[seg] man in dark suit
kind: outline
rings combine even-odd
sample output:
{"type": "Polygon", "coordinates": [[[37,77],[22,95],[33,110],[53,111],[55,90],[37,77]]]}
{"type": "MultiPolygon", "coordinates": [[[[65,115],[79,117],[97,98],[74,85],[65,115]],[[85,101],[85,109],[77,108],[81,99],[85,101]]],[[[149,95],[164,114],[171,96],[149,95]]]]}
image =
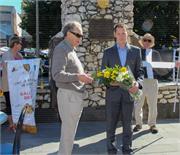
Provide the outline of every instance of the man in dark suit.
{"type": "Polygon", "coordinates": [[[141,83],[143,80],[143,71],[141,59],[140,48],[130,45],[127,42],[128,35],[126,26],[121,23],[119,23],[115,25],[114,30],[114,35],[116,42],[114,46],[109,48],[104,51],[104,53],[102,61],[102,71],[106,66],[109,67],[114,67],[115,65],[124,66],[129,66],[137,82],[135,82],[133,87],[132,87],[128,90],[126,90],[118,86],[107,86],[106,95],[106,108],[107,130],[107,150],[109,154],[116,154],[118,150],[115,145],[115,132],[119,117],[121,113],[121,117],[123,129],[122,144],[123,144],[122,148],[122,152],[125,154],[132,154],[132,151],[133,152],[131,148],[132,142],[132,128],[131,124],[132,118],[132,114],[134,105],[134,101],[132,97],[131,98],[130,93],[134,93],[138,91],[138,89],[142,87],[141,83]]]}

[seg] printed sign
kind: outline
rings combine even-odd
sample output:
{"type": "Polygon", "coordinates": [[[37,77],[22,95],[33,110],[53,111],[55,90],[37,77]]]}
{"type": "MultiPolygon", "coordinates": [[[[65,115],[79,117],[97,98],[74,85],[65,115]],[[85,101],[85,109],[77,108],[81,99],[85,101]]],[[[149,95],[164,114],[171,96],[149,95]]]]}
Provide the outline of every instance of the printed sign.
{"type": "MultiPolygon", "coordinates": [[[[37,90],[38,75],[39,69],[40,59],[29,59],[27,60],[19,60],[7,61],[8,85],[9,83],[10,98],[12,111],[13,121],[15,123],[17,123],[22,109],[24,106],[24,105],[28,104],[30,105],[35,109],[36,94],[37,90]]],[[[24,124],[33,126],[35,125],[34,112],[34,110],[32,113],[28,114],[26,113],[24,120],[24,124]]]]}

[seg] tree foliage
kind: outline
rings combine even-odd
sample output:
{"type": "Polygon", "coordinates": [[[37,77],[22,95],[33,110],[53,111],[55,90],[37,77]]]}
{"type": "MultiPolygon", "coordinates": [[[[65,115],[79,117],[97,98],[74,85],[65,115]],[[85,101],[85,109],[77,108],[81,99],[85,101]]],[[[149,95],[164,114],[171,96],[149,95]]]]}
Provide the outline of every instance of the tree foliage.
{"type": "MultiPolygon", "coordinates": [[[[161,47],[165,44],[168,48],[172,44],[172,40],[175,36],[179,41],[179,1],[150,1],[140,0],[138,1],[134,0],[134,31],[138,34],[143,36],[146,32],[142,29],[142,25],[145,20],[149,19],[153,21],[153,25],[152,29],[148,32],[155,36],[156,42],[156,47],[161,47]]],[[[48,47],[48,42],[53,35],[60,31],[61,27],[61,10],[60,6],[61,4],[60,0],[53,1],[51,0],[39,0],[39,24],[40,48],[44,48],[48,47]]],[[[22,22],[21,27],[33,36],[33,45],[35,48],[36,34],[36,9],[35,0],[23,0],[24,2],[23,8],[24,14],[22,18],[22,22]]]]}
{"type": "Polygon", "coordinates": [[[156,47],[159,48],[163,46],[161,45],[166,45],[166,47],[172,46],[172,40],[176,37],[178,41],[179,39],[179,1],[134,1],[134,31],[138,34],[143,36],[146,32],[142,30],[142,25],[145,20],[149,19],[153,21],[153,25],[152,29],[148,32],[155,36],[156,42],[156,47]]]}
{"type": "MultiPolygon", "coordinates": [[[[60,8],[61,4],[60,0],[53,1],[49,0],[46,0],[42,1],[42,0],[38,2],[39,4],[39,38],[40,48],[46,48],[48,47],[48,43],[51,37],[61,30],[61,10],[60,8]]],[[[35,47],[36,37],[36,2],[32,0],[24,0],[23,3],[23,9],[24,13],[22,16],[22,20],[21,27],[27,31],[27,32],[33,36],[33,41],[32,46],[35,47]]]]}

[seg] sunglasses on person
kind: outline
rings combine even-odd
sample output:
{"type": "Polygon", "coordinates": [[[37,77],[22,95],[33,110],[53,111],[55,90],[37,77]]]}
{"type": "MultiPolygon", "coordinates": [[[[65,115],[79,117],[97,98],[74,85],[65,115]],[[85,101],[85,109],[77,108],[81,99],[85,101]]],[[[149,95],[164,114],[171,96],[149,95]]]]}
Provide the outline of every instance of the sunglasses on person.
{"type": "Polygon", "coordinates": [[[143,42],[147,42],[151,43],[152,41],[149,39],[143,39],[143,42]]]}
{"type": "Polygon", "coordinates": [[[82,38],[84,36],[80,34],[75,32],[69,31],[78,38],[82,38]]]}

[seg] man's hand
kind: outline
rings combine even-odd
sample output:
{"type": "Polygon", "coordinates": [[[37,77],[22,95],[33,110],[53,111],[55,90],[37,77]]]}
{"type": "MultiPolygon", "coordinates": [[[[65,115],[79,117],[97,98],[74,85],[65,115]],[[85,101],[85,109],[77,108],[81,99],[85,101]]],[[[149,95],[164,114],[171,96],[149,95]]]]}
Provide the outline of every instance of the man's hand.
{"type": "Polygon", "coordinates": [[[138,91],[139,87],[139,86],[138,82],[135,82],[134,84],[129,90],[130,93],[136,93],[138,91]]]}
{"type": "Polygon", "coordinates": [[[79,74],[77,75],[80,82],[82,82],[86,84],[88,84],[92,83],[93,79],[90,75],[91,74],[87,74],[83,73],[85,74],[79,74]]]}
{"type": "Polygon", "coordinates": [[[0,96],[3,96],[3,91],[0,87],[0,96]]]}

